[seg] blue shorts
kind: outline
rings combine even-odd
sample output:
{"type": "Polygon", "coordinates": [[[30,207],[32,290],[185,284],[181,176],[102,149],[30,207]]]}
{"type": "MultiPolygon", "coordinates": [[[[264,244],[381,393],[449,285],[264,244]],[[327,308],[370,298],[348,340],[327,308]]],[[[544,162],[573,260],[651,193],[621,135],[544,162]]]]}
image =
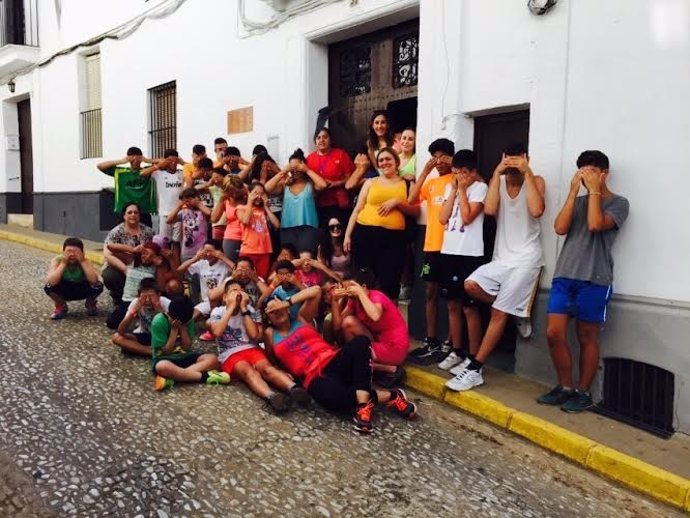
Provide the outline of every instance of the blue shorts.
{"type": "Polygon", "coordinates": [[[600,285],[587,281],[583,281],[564,278],[553,278],[548,305],[547,314],[564,314],[573,316],[578,321],[594,323],[605,323],[607,314],[607,306],[612,294],[612,285],[600,285]]]}

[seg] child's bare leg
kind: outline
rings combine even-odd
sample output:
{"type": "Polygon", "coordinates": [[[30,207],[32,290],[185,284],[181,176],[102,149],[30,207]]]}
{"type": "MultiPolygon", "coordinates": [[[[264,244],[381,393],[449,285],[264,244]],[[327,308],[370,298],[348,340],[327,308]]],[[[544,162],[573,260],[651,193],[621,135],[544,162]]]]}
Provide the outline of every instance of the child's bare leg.
{"type": "Polygon", "coordinates": [[[233,378],[243,381],[252,392],[258,396],[264,399],[268,397],[273,392],[261,375],[251,364],[245,361],[240,361],[234,366],[232,373],[233,378]]]}
{"type": "Polygon", "coordinates": [[[151,356],[151,347],[140,344],[132,334],[126,334],[114,333],[111,338],[112,343],[120,348],[124,351],[131,353],[149,357],[151,356]]]}
{"type": "Polygon", "coordinates": [[[189,369],[190,368],[182,368],[167,360],[162,360],[156,364],[155,369],[157,374],[166,378],[172,379],[176,381],[189,382],[199,382],[202,376],[201,372],[189,369]]]}
{"type": "Polygon", "coordinates": [[[288,374],[274,366],[267,360],[261,360],[255,364],[255,368],[266,382],[270,385],[277,388],[282,391],[286,392],[297,384],[295,382],[288,374]]]}
{"type": "Polygon", "coordinates": [[[373,343],[373,336],[369,330],[361,321],[352,315],[348,315],[343,320],[341,325],[344,341],[348,342],[357,336],[367,336],[373,343]]]}
{"type": "Polygon", "coordinates": [[[209,371],[216,368],[218,363],[216,355],[212,354],[203,354],[197,359],[196,363],[186,369],[200,373],[209,371]]]}

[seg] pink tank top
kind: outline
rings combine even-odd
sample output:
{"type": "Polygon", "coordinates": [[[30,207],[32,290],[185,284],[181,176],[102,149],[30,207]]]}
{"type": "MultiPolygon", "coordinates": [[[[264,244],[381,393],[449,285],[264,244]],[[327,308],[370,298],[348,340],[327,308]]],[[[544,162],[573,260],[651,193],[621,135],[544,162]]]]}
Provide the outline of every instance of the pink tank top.
{"type": "Polygon", "coordinates": [[[227,222],[223,238],[229,240],[242,240],[242,231],[240,222],[237,215],[237,206],[232,206],[226,199],[225,204],[225,211],[227,222]]]}
{"type": "Polygon", "coordinates": [[[335,356],[339,350],[326,342],[316,330],[310,326],[295,321],[292,326],[289,334],[283,338],[274,328],[273,335],[274,342],[273,352],[282,365],[295,377],[303,378],[303,387],[307,389],[313,380],[335,356]]]}

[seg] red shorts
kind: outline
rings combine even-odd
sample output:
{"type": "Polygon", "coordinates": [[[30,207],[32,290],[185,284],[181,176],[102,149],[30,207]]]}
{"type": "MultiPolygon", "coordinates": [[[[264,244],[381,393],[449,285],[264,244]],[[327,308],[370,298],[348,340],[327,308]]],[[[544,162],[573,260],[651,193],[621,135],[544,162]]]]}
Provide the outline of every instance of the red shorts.
{"type": "Polygon", "coordinates": [[[240,257],[245,256],[252,259],[258,276],[264,279],[267,279],[270,271],[271,261],[271,253],[261,254],[245,254],[240,251],[240,257]]]}
{"type": "Polygon", "coordinates": [[[372,360],[376,363],[398,366],[403,364],[408,354],[408,347],[404,345],[392,344],[388,342],[373,342],[371,347],[372,349],[372,360]]]}
{"type": "Polygon", "coordinates": [[[253,366],[263,360],[268,360],[263,350],[257,347],[252,348],[230,355],[223,363],[221,369],[232,376],[235,366],[240,362],[244,361],[253,366]]]}

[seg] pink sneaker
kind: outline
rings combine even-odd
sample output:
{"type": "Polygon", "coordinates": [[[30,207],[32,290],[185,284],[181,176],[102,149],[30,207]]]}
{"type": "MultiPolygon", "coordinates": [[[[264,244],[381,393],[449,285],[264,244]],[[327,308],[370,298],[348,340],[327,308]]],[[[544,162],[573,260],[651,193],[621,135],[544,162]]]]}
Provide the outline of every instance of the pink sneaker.
{"type": "Polygon", "coordinates": [[[50,317],[53,320],[59,320],[63,319],[68,311],[68,309],[67,305],[56,305],[55,308],[50,317]]]}
{"type": "Polygon", "coordinates": [[[211,332],[210,331],[206,331],[200,335],[199,338],[202,341],[213,341],[215,338],[211,332]]]}

